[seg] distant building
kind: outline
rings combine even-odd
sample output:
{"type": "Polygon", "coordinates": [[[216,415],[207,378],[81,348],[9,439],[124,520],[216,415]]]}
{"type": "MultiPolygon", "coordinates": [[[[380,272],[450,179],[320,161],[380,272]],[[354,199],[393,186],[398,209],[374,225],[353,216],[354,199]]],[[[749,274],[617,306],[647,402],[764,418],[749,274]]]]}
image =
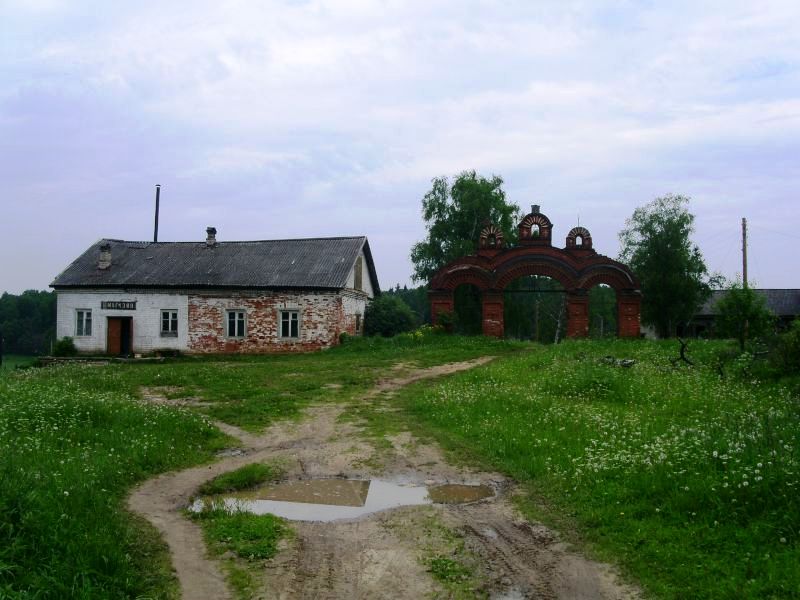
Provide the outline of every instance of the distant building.
{"type": "Polygon", "coordinates": [[[72,263],[50,284],[57,292],[57,337],[70,336],[80,352],[119,355],[174,350],[191,353],[262,353],[318,350],[337,344],[341,332],[361,335],[365,307],[380,290],[367,237],[217,242],[215,228],[208,228],[206,242],[137,242],[107,239],[99,240],[72,263]]]}
{"type": "MultiPolygon", "coordinates": [[[[778,328],[785,328],[796,318],[800,315],[800,289],[754,289],[753,291],[764,297],[766,307],[778,317],[778,328]]],[[[689,326],[688,334],[695,336],[707,336],[713,333],[714,323],[718,313],[717,304],[726,294],[728,290],[716,290],[693,318],[689,326]]]]}

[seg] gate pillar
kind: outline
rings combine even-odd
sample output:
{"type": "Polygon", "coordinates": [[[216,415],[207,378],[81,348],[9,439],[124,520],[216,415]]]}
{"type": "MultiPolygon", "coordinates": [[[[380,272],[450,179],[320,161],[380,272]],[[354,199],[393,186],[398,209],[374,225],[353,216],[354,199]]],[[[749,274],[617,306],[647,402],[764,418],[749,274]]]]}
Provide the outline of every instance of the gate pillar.
{"type": "Polygon", "coordinates": [[[641,295],[636,291],[621,291],[617,293],[617,333],[619,338],[636,338],[640,337],[640,330],[641,295]]]}
{"type": "Polygon", "coordinates": [[[504,333],[504,309],[503,292],[484,291],[481,298],[482,304],[482,331],[483,335],[503,338],[504,333]]]}
{"type": "Polygon", "coordinates": [[[587,337],[589,333],[589,296],[587,290],[578,289],[567,292],[567,337],[572,338],[580,338],[587,337]]]}
{"type": "Polygon", "coordinates": [[[433,326],[439,324],[438,317],[441,313],[454,313],[454,295],[452,290],[445,290],[443,291],[429,291],[428,293],[431,309],[431,320],[433,326]]]}

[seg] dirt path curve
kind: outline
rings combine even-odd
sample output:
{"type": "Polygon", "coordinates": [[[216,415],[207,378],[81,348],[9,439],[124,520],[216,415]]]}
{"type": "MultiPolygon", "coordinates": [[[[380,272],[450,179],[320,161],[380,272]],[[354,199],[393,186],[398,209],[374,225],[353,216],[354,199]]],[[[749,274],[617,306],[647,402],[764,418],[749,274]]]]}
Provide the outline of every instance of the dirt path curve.
{"type": "MultiPolygon", "coordinates": [[[[217,561],[208,559],[200,528],[180,514],[200,485],[218,475],[251,463],[278,459],[287,464],[289,478],[342,477],[368,479],[378,477],[398,482],[487,484],[503,492],[493,501],[467,505],[442,505],[402,508],[350,521],[292,523],[297,536],[264,566],[260,599],[375,598],[403,598],[448,597],[420,560],[421,553],[436,551],[443,526],[457,533],[476,562],[482,584],[474,593],[494,599],[545,598],[621,599],[638,597],[638,591],[619,583],[610,567],[590,561],[570,551],[550,529],[523,520],[508,499],[512,486],[501,474],[470,471],[449,465],[436,445],[423,444],[408,432],[389,438],[392,448],[376,448],[356,424],[337,421],[346,407],[333,403],[313,406],[306,410],[303,421],[277,423],[258,436],[221,422],[215,425],[241,441],[244,455],[223,458],[215,463],[157,476],[136,488],[129,498],[129,508],[147,518],[162,534],[167,541],[184,600],[222,600],[232,598],[217,561]]],[[[469,369],[488,362],[492,357],[413,370],[405,369],[381,381],[362,398],[366,401],[389,394],[410,383],[469,369]]],[[[145,401],[160,401],[158,393],[147,389],[143,394],[145,401]]]]}

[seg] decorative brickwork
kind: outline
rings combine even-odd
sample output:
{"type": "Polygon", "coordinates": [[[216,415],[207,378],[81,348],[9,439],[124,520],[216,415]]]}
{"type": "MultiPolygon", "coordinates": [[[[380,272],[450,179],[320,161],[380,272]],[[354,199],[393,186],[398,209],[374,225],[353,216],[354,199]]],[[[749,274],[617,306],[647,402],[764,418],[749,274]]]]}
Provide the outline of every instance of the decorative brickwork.
{"type": "Polygon", "coordinates": [[[431,279],[429,296],[433,323],[437,323],[437,314],[454,310],[453,292],[459,285],[472,284],[482,291],[483,334],[500,337],[504,334],[503,311],[503,290],[514,280],[530,275],[547,276],[559,282],[567,294],[567,337],[586,337],[589,331],[589,289],[602,283],[613,288],[617,294],[618,332],[619,337],[638,337],[640,333],[640,316],[641,296],[638,282],[628,267],[593,250],[591,236],[588,230],[582,227],[573,228],[568,234],[565,249],[552,247],[552,222],[535,207],[519,224],[520,245],[512,248],[490,247],[488,241],[495,234],[493,226],[487,226],[481,234],[477,255],[465,256],[446,265],[431,279]]]}

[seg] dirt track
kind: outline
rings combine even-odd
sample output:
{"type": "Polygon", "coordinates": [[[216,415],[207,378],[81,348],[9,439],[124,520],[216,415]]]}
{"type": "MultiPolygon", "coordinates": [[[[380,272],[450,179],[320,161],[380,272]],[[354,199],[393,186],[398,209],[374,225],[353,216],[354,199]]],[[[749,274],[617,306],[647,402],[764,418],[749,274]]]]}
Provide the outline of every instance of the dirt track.
{"type": "MultiPolygon", "coordinates": [[[[376,451],[356,425],[336,421],[345,407],[328,403],[309,408],[300,423],[279,423],[257,436],[219,422],[219,427],[242,442],[243,455],[224,458],[213,464],[161,475],[137,487],[129,498],[129,507],[155,525],[168,543],[183,595],[186,600],[215,600],[232,598],[217,561],[208,558],[199,527],[180,515],[200,485],[219,474],[253,462],[282,459],[288,466],[288,478],[333,477],[371,478],[434,483],[456,482],[489,484],[502,491],[495,500],[468,505],[442,505],[400,508],[356,520],[327,523],[293,523],[297,536],[264,566],[263,589],[258,598],[404,598],[447,597],[440,586],[430,575],[420,559],[423,549],[437,548],[437,530],[428,525],[434,521],[464,537],[465,547],[476,563],[481,582],[474,594],[494,598],[571,598],[602,599],[639,597],[637,591],[618,582],[610,568],[571,553],[548,528],[522,520],[508,500],[513,485],[499,474],[469,471],[448,464],[437,447],[420,443],[407,433],[391,438],[392,448],[376,451]]],[[[379,383],[363,399],[389,393],[409,383],[475,367],[490,360],[486,358],[400,373],[379,383]]],[[[164,400],[151,390],[143,395],[148,402],[164,400]]]]}

